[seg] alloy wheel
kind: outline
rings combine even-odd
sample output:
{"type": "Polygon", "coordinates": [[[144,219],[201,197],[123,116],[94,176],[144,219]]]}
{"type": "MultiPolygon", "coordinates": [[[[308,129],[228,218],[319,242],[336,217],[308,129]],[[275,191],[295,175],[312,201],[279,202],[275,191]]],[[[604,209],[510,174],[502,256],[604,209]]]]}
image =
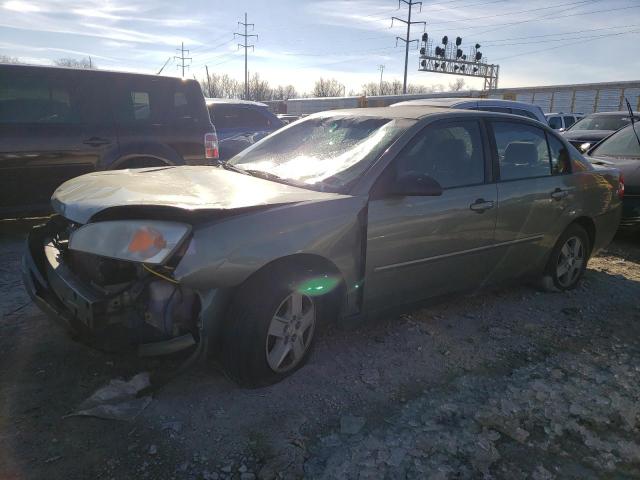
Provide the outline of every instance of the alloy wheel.
{"type": "Polygon", "coordinates": [[[558,281],[562,287],[568,288],[574,283],[579,276],[585,261],[585,250],[583,242],[577,236],[573,236],[567,239],[560,252],[556,269],[556,274],[558,281]]]}
{"type": "Polygon", "coordinates": [[[273,371],[280,373],[293,369],[301,362],[310,346],[314,334],[316,319],[316,310],[313,300],[309,297],[298,292],[292,292],[281,302],[271,320],[268,331],[266,342],[266,355],[268,364],[273,371]]]}

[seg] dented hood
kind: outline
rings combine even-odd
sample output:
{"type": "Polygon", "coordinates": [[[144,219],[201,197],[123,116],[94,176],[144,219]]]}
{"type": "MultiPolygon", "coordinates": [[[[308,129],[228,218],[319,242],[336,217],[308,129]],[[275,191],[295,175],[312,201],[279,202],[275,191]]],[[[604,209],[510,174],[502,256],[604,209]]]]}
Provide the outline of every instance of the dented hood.
{"type": "Polygon", "coordinates": [[[223,210],[309,201],[324,200],[343,197],[339,194],[318,192],[258,178],[210,166],[182,166],[97,172],[84,175],[68,181],[61,185],[52,195],[52,206],[56,212],[77,223],[86,223],[97,213],[112,207],[135,206],[151,206],[174,207],[187,210],[223,210]]]}

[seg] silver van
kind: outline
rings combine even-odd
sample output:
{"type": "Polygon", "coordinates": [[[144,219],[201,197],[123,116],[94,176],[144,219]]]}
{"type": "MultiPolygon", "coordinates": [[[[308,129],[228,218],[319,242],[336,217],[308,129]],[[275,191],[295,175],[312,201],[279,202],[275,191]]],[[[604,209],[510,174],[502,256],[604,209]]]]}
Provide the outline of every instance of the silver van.
{"type": "Polygon", "coordinates": [[[512,114],[533,119],[547,125],[547,121],[543,112],[539,106],[523,102],[495,99],[469,98],[428,98],[405,101],[391,105],[392,107],[405,106],[425,106],[458,109],[477,110],[512,114]]]}

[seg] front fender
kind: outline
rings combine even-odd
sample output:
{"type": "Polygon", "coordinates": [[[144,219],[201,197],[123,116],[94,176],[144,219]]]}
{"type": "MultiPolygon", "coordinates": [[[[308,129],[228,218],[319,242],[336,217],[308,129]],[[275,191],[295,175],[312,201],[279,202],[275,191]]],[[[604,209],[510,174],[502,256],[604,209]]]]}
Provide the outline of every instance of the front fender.
{"type": "Polygon", "coordinates": [[[174,272],[174,277],[185,285],[201,290],[209,288],[226,288],[238,286],[256,271],[272,261],[295,254],[307,253],[322,257],[333,263],[340,272],[347,286],[347,295],[357,288],[362,276],[363,244],[363,217],[359,214],[367,205],[367,197],[343,197],[325,201],[293,204],[247,213],[195,228],[190,246],[174,272]]]}

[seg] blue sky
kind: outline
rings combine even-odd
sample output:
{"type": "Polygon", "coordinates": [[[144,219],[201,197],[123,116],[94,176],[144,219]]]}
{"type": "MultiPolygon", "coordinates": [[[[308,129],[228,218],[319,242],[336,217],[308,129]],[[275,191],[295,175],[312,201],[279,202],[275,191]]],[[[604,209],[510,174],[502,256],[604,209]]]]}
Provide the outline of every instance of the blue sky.
{"type": "MultiPolygon", "coordinates": [[[[406,17],[405,4],[398,10],[397,0],[248,0],[241,2],[210,0],[47,0],[0,0],[0,55],[16,56],[33,63],[50,63],[54,58],[91,56],[101,68],[156,73],[168,58],[176,54],[176,47],[183,41],[193,59],[188,75],[201,77],[207,64],[211,72],[225,73],[243,79],[243,56],[232,36],[246,10],[258,36],[254,53],[250,53],[249,68],[274,84],[293,84],[302,92],[310,89],[319,76],[336,78],[350,89],[358,90],[362,83],[379,80],[378,64],[385,64],[384,79],[402,79],[404,54],[402,43],[395,47],[395,35],[405,36],[404,26],[390,27],[390,16],[406,17]]],[[[434,38],[462,36],[465,49],[478,42],[489,61],[500,63],[500,87],[640,79],[640,0],[424,0],[421,13],[415,6],[413,19],[427,21],[427,31],[434,38]]],[[[410,50],[409,82],[419,84],[449,84],[455,77],[417,71],[417,51],[410,50]]],[[[173,59],[162,74],[179,75],[173,59]]],[[[465,77],[468,86],[481,89],[482,80],[465,77]]],[[[419,38],[422,26],[414,26],[413,38],[419,38]]]]}

